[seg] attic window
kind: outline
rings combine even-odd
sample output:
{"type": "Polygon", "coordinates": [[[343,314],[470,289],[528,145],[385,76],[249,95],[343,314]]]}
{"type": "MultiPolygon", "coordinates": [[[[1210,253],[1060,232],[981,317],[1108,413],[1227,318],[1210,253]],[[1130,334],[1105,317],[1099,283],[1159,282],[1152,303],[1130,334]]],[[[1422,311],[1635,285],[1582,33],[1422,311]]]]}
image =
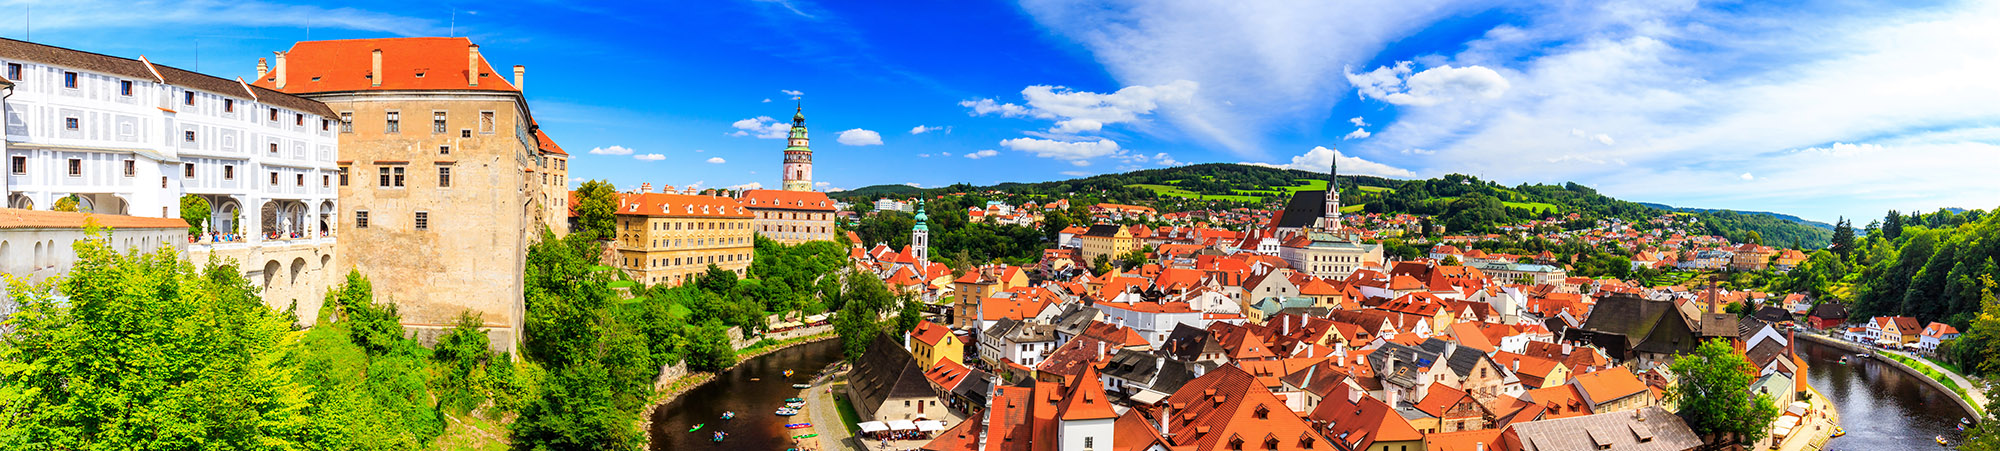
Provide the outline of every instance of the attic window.
{"type": "Polygon", "coordinates": [[[315,76],[310,78],[310,80],[316,82],[321,80],[321,77],[317,76],[315,76]]]}
{"type": "Polygon", "coordinates": [[[427,72],[419,71],[415,73],[415,77],[419,78],[423,78],[427,72]]]}

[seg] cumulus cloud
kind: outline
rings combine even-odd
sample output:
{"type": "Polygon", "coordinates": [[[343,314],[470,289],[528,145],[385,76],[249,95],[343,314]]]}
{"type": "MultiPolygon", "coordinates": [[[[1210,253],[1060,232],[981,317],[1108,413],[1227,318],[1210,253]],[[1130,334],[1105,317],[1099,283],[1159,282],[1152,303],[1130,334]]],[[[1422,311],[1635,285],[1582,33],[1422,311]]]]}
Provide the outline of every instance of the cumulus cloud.
{"type": "Polygon", "coordinates": [[[768,98],[764,98],[761,103],[771,103],[772,101],[772,100],[768,98]]]}
{"type": "Polygon", "coordinates": [[[1748,181],[1756,179],[1751,173],[1744,173],[1739,176],[1740,179],[1748,181]]]}
{"type": "Polygon", "coordinates": [[[830,186],[830,182],[816,182],[815,185],[817,187],[826,187],[830,186]]]}
{"type": "Polygon", "coordinates": [[[729,135],[732,136],[752,136],[762,139],[786,139],[790,130],[790,123],[777,121],[767,116],[760,116],[755,118],[743,119],[732,123],[732,127],[738,130],[729,135]]]}
{"type": "Polygon", "coordinates": [[[840,132],[836,141],[844,145],[855,146],[881,145],[884,144],[878,132],[857,128],[840,132]]]}
{"type": "Polygon", "coordinates": [[[738,191],[764,189],[760,182],[750,182],[748,183],[734,185],[726,187],[728,189],[738,191]]]}
{"type": "Polygon", "coordinates": [[[914,187],[918,187],[921,188],[921,185],[915,182],[907,182],[903,185],[914,187]]]}
{"type": "Polygon", "coordinates": [[[664,154],[652,153],[644,154],[633,155],[633,158],[643,161],[660,161],[665,159],[664,154]]]}
{"type": "Polygon", "coordinates": [[[712,157],[704,161],[711,164],[722,164],[726,162],[725,158],[717,157],[712,157]]]}
{"type": "Polygon", "coordinates": [[[1456,67],[1445,65],[1413,73],[1412,61],[1402,61],[1391,67],[1386,65],[1362,74],[1349,73],[1345,75],[1361,97],[1378,99],[1392,104],[1411,106],[1432,106],[1456,100],[1485,99],[1498,98],[1510,88],[1509,82],[1494,70],[1481,66],[1456,67]]]}
{"type": "Polygon", "coordinates": [[[1342,138],[1346,140],[1361,139],[1371,136],[1371,133],[1364,129],[1359,128],[1347,134],[1342,138]]]}
{"type": "Polygon", "coordinates": [[[945,131],[949,133],[947,127],[939,126],[933,126],[917,125],[908,132],[913,135],[939,131],[945,131]]]}
{"type": "Polygon", "coordinates": [[[964,158],[974,159],[978,159],[996,156],[999,155],[997,151],[990,149],[986,149],[970,153],[964,154],[964,158]]]}
{"type": "Polygon", "coordinates": [[[1060,174],[1073,177],[1082,177],[1087,176],[1092,174],[1086,171],[1061,171],[1060,174]]]}
{"type": "Polygon", "coordinates": [[[793,96],[795,97],[804,95],[801,91],[793,90],[781,90],[781,92],[789,96],[793,96]]]}
{"type": "Polygon", "coordinates": [[[1355,117],[1350,119],[1349,118],[1349,122],[1358,127],[1366,127],[1370,124],[1366,122],[1363,117],[1355,117]]]}
{"type": "Polygon", "coordinates": [[[1342,154],[1338,151],[1321,146],[1317,146],[1304,154],[1292,157],[1289,164],[1276,164],[1247,162],[1243,164],[1317,172],[1329,170],[1333,162],[1338,159],[1341,173],[1353,175],[1367,175],[1402,178],[1412,178],[1417,176],[1411,171],[1342,154]]]}
{"type": "Polygon", "coordinates": [[[1088,159],[1118,155],[1124,152],[1117,143],[1107,139],[1072,141],[1065,141],[1025,137],[999,141],[1001,146],[1017,151],[1026,152],[1038,157],[1066,160],[1077,166],[1088,166],[1088,159]]]}
{"type": "Polygon", "coordinates": [[[1101,131],[1105,125],[1138,122],[1141,116],[1149,115],[1167,105],[1189,105],[1200,85],[1184,79],[1165,84],[1149,86],[1129,86],[1112,93],[1101,93],[1073,90],[1062,86],[1034,85],[1023,88],[1022,95],[1026,102],[1025,106],[1009,103],[1001,103],[993,99],[980,99],[961,101],[960,105],[971,109],[972,115],[985,115],[992,114],[1007,117],[1027,117],[1058,120],[1057,124],[1048,130],[1049,134],[1074,135],[1101,131]]]}
{"type": "Polygon", "coordinates": [[[1165,166],[1178,166],[1184,164],[1176,160],[1167,153],[1162,152],[1155,155],[1153,158],[1156,163],[1165,166]]]}
{"type": "Polygon", "coordinates": [[[1400,151],[1400,153],[1408,155],[1431,155],[1436,153],[1436,151],[1419,148],[1407,148],[1400,151]]]}
{"type": "Polygon", "coordinates": [[[597,147],[588,151],[589,154],[600,155],[630,155],[634,152],[632,149],[614,145],[615,146],[603,147],[597,147]]]}

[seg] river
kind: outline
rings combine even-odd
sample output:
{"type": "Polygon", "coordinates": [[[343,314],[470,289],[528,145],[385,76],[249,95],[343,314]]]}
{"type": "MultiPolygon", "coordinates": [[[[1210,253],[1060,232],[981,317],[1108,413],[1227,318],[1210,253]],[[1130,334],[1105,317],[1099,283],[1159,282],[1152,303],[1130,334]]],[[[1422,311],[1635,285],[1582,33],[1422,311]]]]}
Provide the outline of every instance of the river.
{"type": "Polygon", "coordinates": [[[1954,426],[1960,418],[1971,416],[1952,400],[1953,395],[1933,388],[1912,375],[1873,359],[1851,359],[1849,364],[1838,363],[1841,356],[1849,353],[1839,348],[1801,339],[1797,350],[1808,363],[1808,381],[1834,403],[1847,434],[1830,440],[1827,450],[1937,449],[1932,439],[1940,434],[1955,445],[1961,436],[1954,426]]]}
{"type": "MultiPolygon", "coordinates": [[[[705,449],[734,450],[782,450],[793,447],[792,431],[782,427],[794,417],[778,417],[772,413],[783,404],[784,399],[797,396],[798,390],[791,388],[791,384],[807,382],[819,371],[840,358],[840,340],[823,340],[818,342],[798,345],[749,360],[717,376],[711,381],[682,395],[655,411],[651,430],[652,450],[682,450],[705,449]],[[728,432],[727,438],[721,443],[712,442],[712,431],[728,432]],[[721,415],[728,410],[737,413],[733,420],[722,420],[721,415]],[[798,374],[787,380],[782,372],[792,369],[798,374]],[[696,424],[705,424],[701,431],[688,432],[696,424]]],[[[814,421],[839,422],[837,418],[814,421]]]]}

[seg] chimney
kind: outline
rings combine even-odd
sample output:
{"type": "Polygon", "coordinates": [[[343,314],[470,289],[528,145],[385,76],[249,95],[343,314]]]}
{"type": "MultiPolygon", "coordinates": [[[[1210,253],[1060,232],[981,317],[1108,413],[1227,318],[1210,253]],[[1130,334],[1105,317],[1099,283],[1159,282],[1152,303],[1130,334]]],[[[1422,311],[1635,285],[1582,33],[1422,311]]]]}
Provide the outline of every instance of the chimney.
{"type": "Polygon", "coordinates": [[[259,58],[256,69],[257,78],[262,79],[269,71],[266,58],[259,58]]]}
{"type": "MultiPolygon", "coordinates": [[[[381,87],[383,77],[382,62],[382,50],[378,48],[373,50],[372,55],[372,71],[370,72],[371,84],[372,87],[381,87]]],[[[282,80],[282,75],[283,59],[281,54],[279,61],[280,67],[280,80],[282,80]]]]}
{"type": "Polygon", "coordinates": [[[1347,388],[1347,400],[1349,404],[1358,404],[1361,394],[1360,390],[1351,386],[1347,388]]]}
{"type": "Polygon", "coordinates": [[[479,49],[477,44],[468,44],[468,68],[467,77],[469,86],[476,87],[479,85],[479,64],[480,56],[479,49]]]}
{"type": "Polygon", "coordinates": [[[1158,419],[1158,429],[1161,436],[1171,439],[1172,435],[1169,426],[1172,415],[1172,408],[1170,404],[1162,404],[1160,411],[1160,415],[1158,419]]]}
{"type": "Polygon", "coordinates": [[[276,88],[281,90],[286,88],[287,84],[287,76],[286,52],[275,52],[275,84],[276,88]]]}
{"type": "Polygon", "coordinates": [[[644,193],[651,192],[653,186],[649,183],[642,183],[640,192],[644,193]]]}
{"type": "Polygon", "coordinates": [[[518,90],[525,90],[524,85],[524,81],[525,67],[522,65],[514,65],[514,72],[513,83],[517,91],[518,90]]]}
{"type": "Polygon", "coordinates": [[[1572,346],[1569,342],[1564,342],[1562,348],[1562,353],[1566,356],[1572,353],[1572,346]]]}
{"type": "Polygon", "coordinates": [[[1517,373],[1518,373],[1520,365],[1520,360],[1517,358],[1512,364],[1512,370],[1517,373]]]}

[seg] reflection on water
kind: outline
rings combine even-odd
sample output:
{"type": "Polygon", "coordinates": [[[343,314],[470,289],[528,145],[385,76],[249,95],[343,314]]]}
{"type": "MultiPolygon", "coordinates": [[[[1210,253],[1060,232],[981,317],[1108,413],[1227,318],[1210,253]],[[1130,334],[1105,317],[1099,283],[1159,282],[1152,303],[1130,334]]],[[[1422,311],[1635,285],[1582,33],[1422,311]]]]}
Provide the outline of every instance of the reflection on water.
{"type": "Polygon", "coordinates": [[[1936,449],[1934,438],[1940,435],[1952,443],[1958,443],[1960,434],[1955,428],[1958,419],[1969,416],[1951,397],[1955,395],[1938,390],[1900,370],[1873,359],[1853,359],[1845,365],[1838,362],[1845,350],[1801,339],[1797,348],[1808,364],[1808,381],[1835,404],[1847,434],[1828,443],[1828,450],[1873,450],[1936,449]]]}
{"type": "Polygon", "coordinates": [[[717,375],[716,379],[683,395],[655,411],[651,433],[652,450],[782,450],[793,447],[792,430],[782,428],[792,418],[773,415],[786,398],[797,396],[798,390],[791,388],[791,384],[808,382],[821,369],[839,359],[839,340],[824,340],[819,342],[799,345],[750,360],[727,372],[717,375]],[[712,441],[712,431],[728,432],[727,438],[719,443],[712,441]],[[721,420],[721,416],[726,411],[736,412],[733,420],[721,420]],[[788,380],[783,373],[788,368],[798,373],[788,380]],[[698,432],[688,432],[696,423],[705,425],[698,432]]]}

